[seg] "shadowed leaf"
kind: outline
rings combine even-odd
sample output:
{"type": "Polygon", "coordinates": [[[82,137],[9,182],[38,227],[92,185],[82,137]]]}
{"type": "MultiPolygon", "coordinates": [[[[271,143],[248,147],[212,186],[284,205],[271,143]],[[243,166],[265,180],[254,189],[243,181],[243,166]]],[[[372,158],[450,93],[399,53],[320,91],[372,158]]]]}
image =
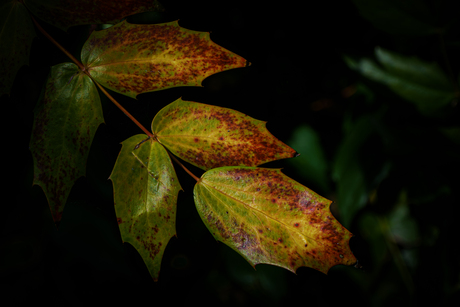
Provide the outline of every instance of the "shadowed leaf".
{"type": "Polygon", "coordinates": [[[177,195],[181,188],[168,154],[161,144],[151,139],[141,144],[140,143],[148,137],[145,135],[136,135],[124,141],[122,148],[110,177],[113,182],[115,209],[123,242],[127,242],[134,246],[142,257],[152,277],[157,280],[159,275],[163,253],[170,238],[176,234],[175,224],[176,218],[177,195]]]}
{"type": "Polygon", "coordinates": [[[327,273],[331,267],[340,264],[351,265],[357,262],[349,247],[349,240],[352,234],[341,225],[332,215],[329,208],[331,202],[286,176],[280,170],[249,167],[223,167],[210,170],[205,173],[195,187],[194,196],[197,209],[203,221],[216,239],[226,244],[243,256],[252,265],[263,263],[279,266],[294,272],[303,265],[327,273]]]}
{"type": "Polygon", "coordinates": [[[181,86],[201,86],[202,80],[213,74],[226,70],[246,66],[246,60],[212,42],[207,32],[199,32],[181,28],[176,21],[168,23],[152,25],[134,25],[124,21],[107,29],[99,31],[94,31],[83,47],[81,56],[83,64],[87,67],[93,78],[106,87],[116,92],[135,98],[137,94],[181,86]]]}
{"type": "Polygon", "coordinates": [[[456,96],[453,85],[445,74],[436,63],[429,63],[414,57],[403,56],[380,48],[376,48],[375,54],[381,66],[376,63],[372,60],[364,58],[358,61],[346,58],[347,63],[351,68],[356,70],[366,77],[375,81],[388,85],[395,93],[414,104],[422,114],[430,116],[436,114],[437,111],[450,104],[456,96]]]}
{"type": "Polygon", "coordinates": [[[165,107],[157,114],[152,122],[152,131],[163,145],[179,157],[192,164],[205,170],[221,166],[256,166],[271,161],[286,158],[291,158],[296,154],[294,150],[273,136],[265,127],[265,122],[257,120],[235,110],[178,99],[165,107]]]}
{"type": "Polygon", "coordinates": [[[31,20],[26,9],[23,4],[15,0],[3,1],[0,4],[0,97],[4,94],[9,94],[12,85],[19,69],[24,65],[28,65],[31,45],[36,34],[31,20]]]}
{"type": "Polygon", "coordinates": [[[291,139],[288,143],[302,153],[305,153],[294,159],[288,160],[292,165],[297,168],[301,176],[310,182],[315,183],[324,191],[330,191],[328,172],[328,162],[324,153],[318,133],[311,127],[305,124],[298,127],[293,131],[291,139]]]}
{"type": "Polygon", "coordinates": [[[403,1],[397,0],[353,0],[353,3],[358,7],[360,14],[370,22],[377,28],[395,35],[427,35],[435,33],[436,29],[432,24],[435,24],[434,20],[432,16],[432,11],[422,1],[414,0],[407,0],[403,1]]]}
{"type": "Polygon", "coordinates": [[[375,128],[372,123],[377,119],[367,116],[358,119],[351,128],[342,141],[337,151],[332,171],[332,175],[337,185],[337,205],[340,211],[340,215],[343,225],[349,227],[357,212],[364,207],[368,199],[369,185],[369,181],[365,178],[364,168],[360,163],[362,159],[359,158],[363,145],[375,132],[375,128]]]}
{"type": "Polygon", "coordinates": [[[163,11],[161,5],[155,0],[122,0],[118,1],[100,0],[25,0],[27,6],[34,15],[47,22],[66,31],[69,27],[77,25],[113,23],[118,23],[121,19],[134,14],[149,11],[163,11]]]}
{"type": "Polygon", "coordinates": [[[80,177],[85,175],[86,163],[91,143],[98,127],[104,121],[98,93],[94,84],[90,78],[79,70],[74,63],[64,63],[52,67],[43,96],[35,111],[35,117],[30,144],[30,148],[34,161],[34,178],[33,183],[42,187],[47,197],[54,221],[60,221],[64,206],[74,182],[80,177]]]}

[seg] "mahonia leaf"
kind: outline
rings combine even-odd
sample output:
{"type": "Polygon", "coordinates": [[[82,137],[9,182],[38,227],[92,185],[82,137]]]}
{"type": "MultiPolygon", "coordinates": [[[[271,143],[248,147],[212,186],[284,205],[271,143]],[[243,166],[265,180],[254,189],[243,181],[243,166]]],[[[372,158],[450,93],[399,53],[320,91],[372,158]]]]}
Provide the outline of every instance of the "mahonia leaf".
{"type": "Polygon", "coordinates": [[[62,29],[66,31],[69,27],[77,25],[96,24],[117,23],[127,16],[148,11],[163,11],[162,6],[155,0],[121,0],[117,1],[107,0],[25,0],[26,6],[30,9],[33,14],[46,22],[62,29]]]}
{"type": "Polygon", "coordinates": [[[153,279],[157,281],[160,271],[162,257],[167,244],[172,236],[176,235],[175,223],[176,217],[177,194],[181,188],[169,156],[167,152],[161,144],[151,139],[145,141],[147,135],[136,135],[122,142],[122,148],[110,177],[113,183],[115,208],[120,231],[123,242],[127,242],[134,246],[142,257],[153,279]]]}
{"type": "Polygon", "coordinates": [[[297,153],[291,148],[273,136],[265,127],[266,122],[254,119],[240,112],[231,109],[183,100],[179,98],[159,111],[152,122],[152,131],[158,140],[172,152],[189,163],[206,170],[222,166],[256,166],[271,161],[286,158],[293,158],[297,153]]]}
{"type": "Polygon", "coordinates": [[[40,102],[34,111],[35,116],[30,143],[30,149],[32,153],[34,162],[34,178],[33,183],[42,187],[48,200],[54,221],[60,221],[64,206],[71,189],[75,181],[85,174],[86,163],[91,143],[99,125],[104,122],[100,100],[96,87],[92,80],[73,63],[64,63],[52,67],[40,102]]]}
{"type": "Polygon", "coordinates": [[[329,207],[331,202],[286,176],[278,169],[271,169],[251,167],[223,167],[207,171],[194,188],[194,197],[197,209],[204,223],[215,238],[229,246],[240,254],[253,266],[262,263],[279,266],[294,272],[303,265],[327,273],[331,267],[340,264],[351,265],[358,262],[348,246],[352,234],[339,223],[332,215],[329,207]]]}
{"type": "Polygon", "coordinates": [[[33,24],[24,5],[16,0],[9,1],[1,1],[0,8],[0,97],[4,94],[9,94],[18,70],[24,65],[28,65],[30,50],[34,37],[36,36],[33,24]]]}
{"type": "Polygon", "coordinates": [[[234,68],[246,66],[246,60],[216,44],[210,40],[209,33],[193,31],[180,27],[177,21],[162,24],[146,25],[135,25],[124,21],[109,28],[98,31],[94,31],[84,45],[81,54],[82,62],[96,81],[114,91],[135,98],[137,94],[181,86],[201,86],[202,80],[215,73],[234,68]]]}

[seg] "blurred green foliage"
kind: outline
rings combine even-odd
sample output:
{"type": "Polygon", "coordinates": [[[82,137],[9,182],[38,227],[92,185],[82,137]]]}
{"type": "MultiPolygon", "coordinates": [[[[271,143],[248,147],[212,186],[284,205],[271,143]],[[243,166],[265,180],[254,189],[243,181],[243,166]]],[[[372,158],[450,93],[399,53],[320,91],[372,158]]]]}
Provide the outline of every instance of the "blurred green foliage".
{"type": "Polygon", "coordinates": [[[346,271],[365,295],[369,306],[407,305],[416,306],[430,302],[438,306],[457,306],[460,302],[460,259],[455,251],[458,240],[458,223],[459,189],[460,154],[459,139],[460,124],[458,106],[460,96],[459,63],[459,16],[452,17],[450,2],[353,0],[360,14],[376,28],[370,27],[367,34],[385,38],[372,48],[342,52],[344,61],[351,71],[343,76],[349,87],[335,103],[347,103],[342,110],[342,135],[331,152],[325,154],[321,146],[322,132],[305,123],[296,129],[289,144],[308,153],[302,161],[289,161],[303,170],[299,175],[311,182],[317,181],[324,194],[335,199],[337,208],[335,212],[341,222],[355,233],[354,251],[367,273],[363,274],[352,271],[346,271]],[[328,179],[333,183],[332,188],[323,184],[328,179]],[[308,147],[317,147],[309,152],[308,147]],[[332,157],[325,162],[325,156],[332,157]]]}
{"type": "MultiPolygon", "coordinates": [[[[43,37],[34,41],[29,66],[20,70],[9,98],[1,97],[5,114],[22,115],[16,119],[14,129],[24,128],[16,133],[5,133],[3,143],[9,150],[6,178],[11,185],[7,190],[10,200],[6,202],[0,242],[0,276],[6,283],[2,289],[16,305],[28,305],[43,301],[50,305],[80,306],[87,303],[139,305],[161,303],[167,299],[171,305],[191,304],[229,306],[285,306],[295,304],[324,307],[348,304],[355,306],[460,306],[460,258],[457,251],[460,199],[460,117],[458,109],[460,68],[460,14],[453,0],[434,1],[363,0],[310,3],[307,9],[283,2],[273,7],[257,1],[234,1],[231,9],[225,1],[176,1],[163,2],[167,13],[155,16],[155,20],[144,14],[139,22],[163,22],[180,19],[181,26],[198,31],[212,31],[211,39],[252,62],[250,67],[218,74],[205,80],[203,88],[170,90],[140,95],[135,102],[113,94],[146,127],[160,108],[178,98],[229,107],[267,122],[268,130],[299,152],[299,157],[266,166],[283,167],[283,172],[334,202],[331,212],[356,236],[349,242],[363,269],[335,266],[326,276],[311,269],[300,268],[296,275],[277,267],[262,265],[253,268],[225,245],[217,243],[206,229],[195,210],[191,190],[194,183],[181,169],[176,169],[185,191],[179,194],[177,221],[177,238],[173,238],[166,249],[159,282],[153,283],[140,256],[129,244],[122,244],[113,208],[113,192],[109,177],[123,140],[140,131],[106,99],[102,101],[106,123],[99,128],[92,145],[87,166],[87,176],[78,180],[71,193],[59,231],[54,227],[45,196],[39,187],[31,187],[33,166],[28,146],[34,107],[51,65],[69,61],[43,37]]],[[[54,38],[78,56],[91,26],[71,27],[67,34],[45,25],[54,38]]],[[[198,176],[200,170],[189,167],[198,176]]],[[[11,124],[4,131],[12,131],[11,124]]]]}

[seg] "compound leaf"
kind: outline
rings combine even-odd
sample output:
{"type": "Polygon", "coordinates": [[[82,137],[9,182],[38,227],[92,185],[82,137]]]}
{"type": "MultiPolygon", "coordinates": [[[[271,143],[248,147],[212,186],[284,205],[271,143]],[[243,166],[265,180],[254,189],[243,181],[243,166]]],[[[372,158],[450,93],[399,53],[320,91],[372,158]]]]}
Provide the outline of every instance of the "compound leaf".
{"type": "Polygon", "coordinates": [[[202,80],[215,73],[234,68],[246,66],[246,60],[216,44],[210,40],[209,33],[193,31],[180,27],[177,21],[162,24],[146,25],[135,25],[124,21],[109,28],[99,31],[94,31],[84,45],[81,54],[82,61],[96,81],[114,91],[135,98],[137,94],[181,86],[201,86],[202,80]]]}
{"type": "Polygon", "coordinates": [[[341,225],[332,215],[329,208],[331,202],[286,176],[280,170],[251,167],[223,167],[207,171],[196,185],[194,191],[194,197],[197,209],[204,223],[215,238],[229,246],[240,254],[253,266],[263,263],[279,266],[294,272],[298,267],[305,266],[327,273],[331,267],[340,264],[351,265],[357,262],[349,247],[349,240],[352,234],[341,225]]]}
{"type": "Polygon", "coordinates": [[[125,17],[138,13],[149,11],[162,11],[163,9],[159,3],[155,0],[122,0],[118,1],[104,0],[25,0],[26,5],[34,15],[47,22],[66,31],[69,27],[78,25],[95,24],[117,23],[125,17]]]}
{"type": "Polygon", "coordinates": [[[122,148],[110,177],[113,183],[115,208],[122,240],[133,245],[142,257],[152,277],[157,281],[160,271],[162,257],[167,244],[172,236],[177,235],[175,230],[177,197],[178,192],[181,188],[172,164],[168,154],[162,145],[152,139],[142,142],[148,137],[145,135],[136,135],[122,142],[122,148]]]}
{"type": "Polygon", "coordinates": [[[257,120],[237,111],[231,109],[177,99],[177,100],[163,108],[155,117],[152,122],[152,131],[160,142],[176,155],[188,162],[205,170],[222,166],[256,166],[271,161],[295,156],[297,152],[273,136],[265,127],[265,122],[257,120]]]}
{"type": "Polygon", "coordinates": [[[15,0],[3,1],[0,4],[0,97],[4,94],[9,94],[12,85],[15,77],[19,69],[24,65],[28,65],[30,50],[34,37],[36,36],[33,24],[24,5],[15,0]]]}
{"type": "Polygon", "coordinates": [[[85,175],[86,163],[92,141],[98,127],[104,121],[99,96],[95,85],[89,77],[78,69],[74,63],[64,63],[52,67],[40,102],[35,109],[34,123],[30,143],[30,149],[32,153],[34,162],[34,178],[33,183],[42,187],[48,200],[54,221],[60,221],[65,203],[73,185],[78,178],[85,175]]]}

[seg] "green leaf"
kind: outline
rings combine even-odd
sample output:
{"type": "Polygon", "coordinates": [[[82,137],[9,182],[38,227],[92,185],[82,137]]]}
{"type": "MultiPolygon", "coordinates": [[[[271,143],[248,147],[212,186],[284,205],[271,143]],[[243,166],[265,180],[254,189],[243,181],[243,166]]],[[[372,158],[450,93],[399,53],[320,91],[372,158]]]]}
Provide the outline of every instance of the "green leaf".
{"type": "Polygon", "coordinates": [[[72,186],[77,179],[85,174],[86,163],[91,143],[98,127],[104,121],[98,93],[94,83],[87,75],[80,71],[74,63],[64,63],[52,67],[42,98],[35,110],[35,117],[30,144],[30,149],[32,153],[34,162],[34,178],[33,183],[41,186],[47,197],[54,221],[60,221],[64,206],[72,186]]]}
{"type": "Polygon", "coordinates": [[[358,61],[354,61],[350,59],[346,59],[348,65],[370,79],[387,85],[396,93],[400,96],[416,105],[419,111],[425,115],[432,115],[442,108],[450,104],[456,96],[453,86],[445,74],[436,63],[429,63],[421,60],[415,57],[407,57],[376,47],[375,54],[382,67],[373,61],[365,58],[358,61]]]}
{"type": "Polygon", "coordinates": [[[123,0],[119,1],[101,0],[25,0],[26,6],[30,9],[33,14],[46,22],[62,29],[65,31],[71,26],[91,24],[117,23],[126,17],[134,14],[149,11],[163,11],[161,5],[155,0],[123,0]]]}
{"type": "Polygon", "coordinates": [[[361,151],[364,143],[375,131],[375,125],[372,123],[377,120],[371,116],[362,116],[355,122],[346,135],[340,145],[337,151],[333,167],[333,177],[337,184],[337,203],[342,221],[345,226],[349,227],[354,217],[359,210],[365,206],[368,198],[368,184],[363,167],[360,163],[361,151]]]}
{"type": "Polygon", "coordinates": [[[279,266],[294,272],[298,267],[305,266],[327,273],[331,267],[340,264],[351,265],[357,262],[349,247],[349,240],[352,234],[341,225],[332,215],[329,209],[331,202],[286,176],[280,170],[251,167],[223,167],[207,171],[195,186],[194,195],[196,206],[201,218],[216,239],[226,244],[243,256],[252,266],[263,263],[279,266]]]}
{"type": "Polygon", "coordinates": [[[293,157],[296,153],[293,149],[280,141],[267,131],[265,122],[254,119],[235,110],[183,100],[179,98],[159,111],[152,122],[152,131],[160,142],[176,155],[188,162],[205,170],[221,166],[256,166],[274,160],[293,157]]]}
{"type": "Polygon", "coordinates": [[[120,231],[123,242],[127,242],[134,246],[142,257],[153,279],[157,281],[160,271],[162,257],[167,244],[172,236],[176,235],[175,223],[176,217],[177,194],[181,188],[169,156],[167,152],[162,145],[151,139],[142,143],[147,137],[146,135],[136,135],[124,141],[122,148],[110,177],[113,183],[115,208],[120,231]]]}
{"type": "Polygon", "coordinates": [[[295,129],[289,143],[293,147],[303,154],[293,160],[289,160],[299,171],[302,176],[311,182],[317,183],[323,191],[327,191],[330,189],[329,184],[328,164],[317,132],[311,127],[307,125],[301,125],[295,129]]]}
{"type": "Polygon", "coordinates": [[[400,194],[396,205],[393,209],[389,214],[388,218],[388,222],[391,233],[396,243],[403,246],[407,246],[411,247],[416,246],[420,243],[420,237],[418,227],[416,220],[412,217],[410,213],[409,202],[407,197],[407,193],[404,189],[400,194]]]}
{"type": "Polygon", "coordinates": [[[202,80],[211,75],[226,70],[246,66],[246,60],[212,42],[207,32],[199,32],[181,28],[176,21],[162,24],[150,25],[134,25],[124,21],[109,28],[99,31],[94,31],[83,46],[81,58],[83,63],[96,81],[114,91],[135,98],[137,94],[181,86],[201,86],[202,80]]]}
{"type": "Polygon", "coordinates": [[[407,0],[403,1],[397,0],[353,0],[353,3],[358,7],[360,14],[370,22],[377,28],[394,35],[427,35],[435,33],[436,29],[432,24],[434,24],[430,9],[421,1],[415,0],[407,0]]]}
{"type": "Polygon", "coordinates": [[[452,142],[457,145],[460,145],[460,127],[454,127],[456,126],[452,127],[440,127],[438,130],[446,137],[452,142]]]}
{"type": "Polygon", "coordinates": [[[28,65],[30,50],[32,42],[36,35],[33,24],[24,5],[15,0],[9,1],[1,1],[0,6],[0,97],[4,94],[9,94],[18,70],[24,65],[28,65]]]}

